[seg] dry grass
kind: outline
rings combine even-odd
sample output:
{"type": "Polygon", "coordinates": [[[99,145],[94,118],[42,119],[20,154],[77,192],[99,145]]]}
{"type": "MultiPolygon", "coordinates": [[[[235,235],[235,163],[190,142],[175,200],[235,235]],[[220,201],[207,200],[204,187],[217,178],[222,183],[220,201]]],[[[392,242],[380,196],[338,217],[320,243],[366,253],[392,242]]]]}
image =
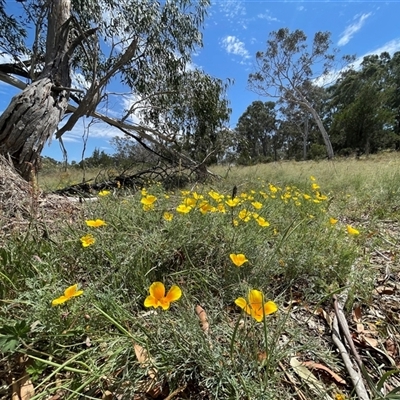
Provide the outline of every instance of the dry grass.
{"type": "Polygon", "coordinates": [[[343,159],[337,159],[333,161],[309,161],[305,162],[285,161],[278,162],[245,167],[241,166],[232,166],[222,165],[211,168],[211,170],[227,180],[232,182],[251,182],[260,178],[271,181],[288,183],[293,181],[298,182],[302,180],[307,181],[310,175],[315,175],[324,187],[328,186],[332,190],[343,190],[348,188],[352,190],[354,183],[372,186],[378,182],[398,173],[400,166],[400,157],[398,153],[383,153],[378,155],[372,155],[367,158],[353,159],[355,158],[343,159]]]}
{"type": "MultiPolygon", "coordinates": [[[[342,392],[349,399],[355,399],[353,387],[333,342],[329,319],[333,317],[332,294],[347,291],[346,316],[358,351],[366,366],[373,388],[386,371],[400,365],[399,298],[398,291],[400,279],[399,252],[400,239],[398,201],[400,186],[399,161],[394,153],[365,159],[328,162],[285,162],[244,168],[219,166],[211,169],[224,178],[192,189],[210,201],[210,188],[230,197],[233,185],[238,185],[238,196],[246,192],[257,197],[272,184],[282,187],[282,193],[291,185],[298,194],[310,193],[311,174],[329,199],[322,203],[306,202],[300,207],[280,197],[263,199],[263,208],[259,212],[271,222],[271,227],[260,229],[254,220],[234,226],[232,219],[238,210],[203,215],[196,209],[184,216],[176,212],[176,205],[194,195],[177,191],[173,194],[156,184],[148,188],[148,193],[157,197],[155,209],[149,212],[142,208],[143,191],[124,197],[124,191],[81,206],[40,194],[36,199],[35,217],[27,213],[35,230],[39,224],[55,228],[48,237],[40,237],[32,229],[24,238],[3,234],[4,247],[0,252],[0,291],[1,297],[0,322],[9,329],[18,330],[23,340],[13,349],[1,355],[4,368],[0,372],[2,382],[15,380],[28,369],[37,400],[52,395],[67,398],[106,398],[106,393],[117,398],[150,398],[150,373],[155,370],[157,387],[165,391],[159,398],[194,399],[202,400],[240,398],[249,399],[334,398],[342,392]],[[279,305],[279,312],[262,324],[256,324],[243,316],[235,305],[234,298],[245,295],[249,288],[259,288],[279,305]],[[165,313],[154,313],[142,308],[150,284],[157,280],[181,286],[184,294],[179,302],[165,313]],[[293,355],[299,360],[322,365],[337,373],[347,384],[338,383],[322,370],[312,370],[322,388],[315,392],[293,368],[293,355]],[[51,308],[50,302],[74,282],[86,292],[63,307],[51,308]],[[230,252],[244,252],[251,262],[241,269],[234,268],[229,259],[230,252]],[[199,304],[205,311],[209,328],[205,334],[194,311],[199,304]],[[39,363],[14,367],[19,354],[34,355],[39,363]],[[107,225],[97,230],[86,227],[85,218],[106,220],[107,225]],[[96,244],[83,249],[79,238],[89,232],[95,236],[96,244]],[[360,236],[350,237],[345,230],[349,222],[361,231],[360,236]],[[141,359],[135,352],[138,347],[146,349],[149,359],[141,359]],[[166,209],[175,215],[169,223],[162,218],[166,209]],[[329,225],[329,215],[340,221],[333,227],[329,225]],[[23,324],[30,328],[27,335],[23,324]]],[[[18,195],[2,195],[3,204],[32,198],[32,188],[21,183],[22,188],[18,195]]],[[[58,171],[45,177],[68,185],[73,176],[61,177],[58,171]]],[[[400,384],[392,375],[385,386],[385,394],[400,384]]],[[[9,182],[9,170],[1,182],[12,191],[18,190],[9,182]]],[[[10,388],[3,386],[0,396],[10,388]]],[[[250,199],[244,207],[251,208],[250,199]]],[[[375,400],[384,396],[370,396],[375,400]]]]}

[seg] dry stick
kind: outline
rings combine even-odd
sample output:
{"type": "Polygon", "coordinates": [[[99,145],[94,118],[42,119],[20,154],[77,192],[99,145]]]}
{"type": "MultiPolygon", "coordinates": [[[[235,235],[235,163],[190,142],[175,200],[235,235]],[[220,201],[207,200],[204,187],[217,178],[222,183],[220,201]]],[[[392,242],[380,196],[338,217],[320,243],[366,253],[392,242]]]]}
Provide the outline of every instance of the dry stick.
{"type": "Polygon", "coordinates": [[[359,367],[360,371],[362,369],[363,365],[362,361],[357,351],[351,338],[347,322],[341,308],[339,308],[339,304],[336,296],[334,295],[334,300],[335,316],[333,320],[333,327],[332,340],[339,350],[341,356],[354,386],[356,392],[360,400],[370,400],[368,393],[363,381],[361,373],[357,372],[353,367],[352,362],[346,348],[340,339],[339,332],[339,322],[342,331],[359,367]]]}
{"type": "Polygon", "coordinates": [[[347,341],[351,351],[360,369],[362,369],[363,365],[363,363],[356,349],[350,333],[346,318],[345,317],[343,310],[339,303],[336,295],[333,296],[334,300],[334,305],[335,313],[337,317],[341,330],[347,341]]]}
{"type": "Polygon", "coordinates": [[[166,400],[171,400],[177,395],[186,389],[187,385],[183,385],[185,386],[182,386],[178,388],[167,396],[165,399],[166,400]]]}

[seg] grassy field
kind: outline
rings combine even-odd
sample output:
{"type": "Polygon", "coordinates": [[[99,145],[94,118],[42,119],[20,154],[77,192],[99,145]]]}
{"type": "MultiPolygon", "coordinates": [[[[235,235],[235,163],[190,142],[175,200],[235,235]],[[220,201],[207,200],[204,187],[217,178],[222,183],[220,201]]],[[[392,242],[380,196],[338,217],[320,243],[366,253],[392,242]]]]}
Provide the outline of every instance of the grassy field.
{"type": "MultiPolygon", "coordinates": [[[[122,188],[112,192],[101,192],[93,200],[78,206],[70,218],[46,218],[46,212],[38,209],[39,218],[30,218],[28,230],[4,234],[0,251],[0,353],[0,398],[10,398],[10,391],[32,393],[30,399],[293,399],[358,399],[339,353],[332,342],[330,321],[333,317],[332,296],[344,297],[346,314],[351,321],[355,310],[362,309],[364,317],[375,303],[374,291],[381,276],[388,272],[400,281],[398,254],[399,232],[400,158],[398,154],[386,154],[366,159],[312,162],[263,164],[251,167],[221,166],[210,169],[221,177],[205,185],[194,185],[183,190],[165,191],[159,183],[151,183],[136,194],[122,188]],[[310,369],[300,362],[311,362],[325,366],[328,371],[310,369]],[[309,372],[314,374],[315,380],[310,383],[309,372]],[[333,373],[344,380],[341,384],[333,373]]],[[[384,308],[375,319],[369,317],[368,322],[378,327],[371,336],[386,351],[383,344],[390,335],[397,350],[391,357],[398,366],[399,319],[384,308]]],[[[392,398],[373,390],[384,373],[395,367],[377,358],[372,346],[364,357],[369,398],[392,398]]],[[[68,170],[63,176],[58,172],[39,177],[39,183],[45,190],[78,182],[83,178],[68,170]]],[[[89,172],[86,178],[97,175],[99,171],[89,172]]]]}

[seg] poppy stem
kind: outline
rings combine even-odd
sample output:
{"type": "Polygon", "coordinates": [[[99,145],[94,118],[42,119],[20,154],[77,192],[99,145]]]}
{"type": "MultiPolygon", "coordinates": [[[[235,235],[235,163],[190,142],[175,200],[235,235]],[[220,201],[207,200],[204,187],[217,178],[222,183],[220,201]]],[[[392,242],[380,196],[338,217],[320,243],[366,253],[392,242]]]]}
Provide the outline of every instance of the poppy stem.
{"type": "Polygon", "coordinates": [[[265,312],[264,307],[263,308],[263,328],[265,345],[266,361],[266,366],[267,372],[269,368],[270,356],[268,341],[268,337],[267,324],[265,312]]]}
{"type": "Polygon", "coordinates": [[[241,312],[241,314],[239,318],[238,318],[234,328],[230,345],[230,357],[232,361],[233,359],[234,344],[236,336],[239,326],[243,312],[241,312]]]}

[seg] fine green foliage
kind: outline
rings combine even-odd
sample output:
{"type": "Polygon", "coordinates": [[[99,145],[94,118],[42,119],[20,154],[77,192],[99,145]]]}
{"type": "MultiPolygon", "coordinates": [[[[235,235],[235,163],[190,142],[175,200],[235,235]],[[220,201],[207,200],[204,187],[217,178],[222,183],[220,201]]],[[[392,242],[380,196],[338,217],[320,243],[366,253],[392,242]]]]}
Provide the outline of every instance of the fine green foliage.
{"type": "MultiPolygon", "coordinates": [[[[331,43],[330,32],[316,32],[310,45],[307,41],[307,37],[303,31],[297,29],[292,32],[286,27],[270,33],[265,51],[257,51],[256,56],[256,72],[249,74],[249,85],[252,90],[261,95],[271,97],[279,97],[284,103],[298,105],[304,110],[311,114],[320,131],[329,159],[334,156],[332,145],[321,118],[312,101],[314,80],[324,80],[335,68],[337,59],[335,50],[330,49],[331,43]]],[[[352,57],[345,56],[342,61],[350,62],[352,57]]]]}
{"type": "MultiPolygon", "coordinates": [[[[286,384],[285,368],[293,355],[321,360],[329,366],[341,365],[337,353],[330,350],[318,335],[311,335],[306,323],[299,323],[291,319],[293,304],[304,304],[306,322],[320,306],[329,307],[331,294],[349,290],[352,299],[367,299],[370,293],[371,270],[362,267],[368,262],[361,251],[368,241],[375,224],[394,203],[392,191],[399,187],[399,177],[377,159],[374,168],[378,165],[387,180],[381,180],[378,172],[367,181],[361,172],[373,167],[366,160],[358,170],[355,163],[312,163],[259,166],[238,169],[229,173],[228,177],[209,186],[195,186],[184,191],[166,192],[160,184],[152,183],[139,192],[131,193],[123,188],[98,196],[97,201],[85,204],[77,222],[58,221],[55,226],[48,227],[50,237],[37,237],[34,222],[25,236],[8,236],[0,253],[0,313],[2,362],[12,369],[18,354],[26,354],[31,362],[27,368],[35,389],[35,399],[44,399],[56,394],[64,398],[99,398],[107,392],[122,398],[150,397],[158,390],[167,395],[177,390],[182,392],[182,398],[201,399],[288,399],[297,396],[293,386],[286,384]],[[347,224],[359,231],[358,235],[348,233],[347,224]],[[368,210],[370,218],[367,224],[363,214],[368,210]],[[340,172],[349,168],[354,172],[345,175],[340,172]],[[199,305],[204,312],[203,317],[197,310],[199,305]],[[84,236],[93,238],[89,245],[84,236]],[[238,188],[232,193],[233,183],[238,188]]],[[[332,389],[327,386],[327,392],[334,396],[332,389]]]]}

